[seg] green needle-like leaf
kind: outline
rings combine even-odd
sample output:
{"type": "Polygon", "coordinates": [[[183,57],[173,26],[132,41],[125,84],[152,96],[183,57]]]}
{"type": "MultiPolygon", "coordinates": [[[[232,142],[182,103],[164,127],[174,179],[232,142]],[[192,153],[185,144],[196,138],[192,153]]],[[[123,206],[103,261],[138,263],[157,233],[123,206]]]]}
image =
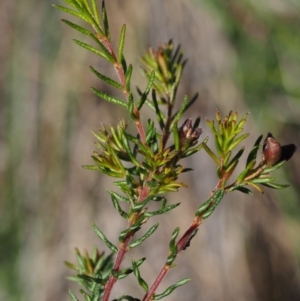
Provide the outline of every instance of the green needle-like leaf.
{"type": "Polygon", "coordinates": [[[243,146],[232,159],[230,162],[229,164],[228,162],[228,166],[232,164],[234,162],[239,160],[243,153],[245,149],[243,146]]]}
{"type": "Polygon", "coordinates": [[[63,0],[63,2],[64,2],[71,6],[76,8],[77,6],[73,3],[76,3],[76,0],[63,0]]]}
{"type": "Polygon", "coordinates": [[[265,178],[255,178],[250,181],[253,183],[260,184],[269,183],[274,181],[278,179],[275,177],[267,177],[265,178]]]}
{"type": "Polygon", "coordinates": [[[246,113],[241,119],[237,125],[236,128],[237,130],[242,129],[242,128],[246,122],[247,117],[249,114],[250,113],[246,113]]]}
{"type": "Polygon", "coordinates": [[[83,0],[83,3],[86,10],[90,15],[92,15],[92,11],[88,2],[88,0],[83,0]]]}
{"type": "Polygon", "coordinates": [[[126,26],[125,23],[122,27],[120,37],[118,48],[118,62],[121,63],[122,61],[124,47],[125,41],[126,30],[126,26]]]}
{"type": "Polygon", "coordinates": [[[138,266],[134,260],[132,260],[132,265],[134,274],[136,277],[141,287],[147,292],[148,292],[148,286],[144,279],[140,276],[140,272],[138,266]]]}
{"type": "Polygon", "coordinates": [[[185,284],[191,280],[191,278],[187,278],[183,279],[179,281],[175,284],[166,289],[163,293],[159,294],[155,294],[154,298],[152,299],[155,300],[159,300],[171,294],[176,288],[181,286],[185,284]]]}
{"type": "Polygon", "coordinates": [[[246,187],[242,186],[235,186],[231,188],[230,187],[229,191],[233,191],[236,190],[242,192],[246,194],[253,195],[252,191],[246,187]]]}
{"type": "Polygon", "coordinates": [[[69,295],[72,301],[81,301],[71,292],[73,291],[69,290],[69,295]]]}
{"type": "Polygon", "coordinates": [[[189,101],[186,107],[185,111],[187,111],[195,102],[198,98],[199,94],[197,92],[189,101]]]}
{"type": "Polygon", "coordinates": [[[282,166],[286,161],[282,161],[280,162],[275,165],[268,167],[264,168],[263,172],[261,173],[263,174],[267,174],[271,172],[276,170],[282,166]]]}
{"type": "Polygon", "coordinates": [[[156,224],[151,227],[143,236],[135,241],[129,245],[130,250],[131,249],[136,247],[146,240],[149,236],[150,236],[155,232],[159,225],[157,222],[156,224]]]}
{"type": "Polygon", "coordinates": [[[236,139],[229,145],[228,150],[232,150],[233,149],[241,142],[249,136],[249,134],[246,134],[242,135],[236,139]]]}
{"type": "Polygon", "coordinates": [[[155,71],[153,70],[150,74],[150,75],[147,87],[146,87],[145,91],[142,95],[138,103],[137,108],[139,110],[141,109],[147,98],[151,88],[152,88],[155,78],[155,71]]]}
{"type": "Polygon", "coordinates": [[[127,109],[127,104],[123,101],[122,100],[115,97],[111,96],[96,89],[92,87],[92,91],[99,97],[108,102],[124,107],[127,109]]]}
{"type": "MultiPolygon", "coordinates": [[[[110,35],[108,19],[106,11],[105,2],[106,1],[102,1],[102,18],[104,29],[105,35],[110,42],[110,35]]],[[[97,0],[93,0],[95,1],[97,0]]]]}
{"type": "Polygon", "coordinates": [[[80,32],[85,35],[90,36],[93,34],[92,32],[86,29],[71,22],[67,20],[64,19],[60,20],[72,28],[80,32]]]}
{"type": "Polygon", "coordinates": [[[285,184],[269,183],[262,183],[262,185],[263,185],[270,188],[277,189],[282,189],[290,187],[290,185],[289,184],[285,184]]]}
{"type": "Polygon", "coordinates": [[[111,199],[114,207],[118,212],[122,218],[123,217],[124,219],[128,219],[129,217],[128,213],[127,213],[123,210],[122,209],[118,201],[114,196],[115,195],[111,195],[111,199]]]}
{"type": "Polygon", "coordinates": [[[225,190],[223,189],[219,189],[221,190],[218,190],[204,203],[198,208],[195,215],[198,217],[202,215],[203,219],[205,219],[209,217],[221,201],[224,196],[225,192],[225,190]]]}
{"type": "Polygon", "coordinates": [[[154,106],[154,110],[161,129],[164,130],[165,128],[165,122],[164,122],[166,119],[162,111],[159,107],[159,106],[156,95],[155,89],[152,89],[152,93],[153,106],[152,103],[150,102],[149,102],[146,100],[147,105],[151,108],[154,106]]]}
{"type": "Polygon", "coordinates": [[[175,124],[176,123],[181,119],[183,114],[185,111],[188,104],[188,97],[189,96],[185,95],[181,107],[177,113],[173,116],[171,126],[170,124],[170,129],[174,129],[173,128],[175,124]]]}
{"type": "MultiPolygon", "coordinates": [[[[92,6],[93,12],[92,14],[99,27],[101,26],[100,23],[99,15],[98,13],[97,0],[92,0],[92,6]]],[[[106,32],[105,33],[106,35],[106,32]]]]}
{"type": "Polygon", "coordinates": [[[108,190],[108,193],[112,196],[113,196],[117,199],[119,200],[117,201],[125,202],[129,203],[130,202],[129,199],[123,196],[122,196],[119,194],[115,192],[108,190]]]}
{"type": "Polygon", "coordinates": [[[133,68],[131,64],[130,64],[127,70],[125,75],[126,85],[126,90],[128,93],[131,89],[130,90],[131,79],[133,68]]]}
{"type": "Polygon", "coordinates": [[[204,141],[196,146],[196,147],[188,149],[188,150],[184,152],[184,154],[180,157],[184,158],[188,157],[194,154],[203,148],[204,148],[204,144],[205,145],[207,146],[208,136],[204,141]]]}
{"type": "Polygon", "coordinates": [[[203,147],[204,149],[211,158],[215,161],[218,166],[220,165],[220,161],[219,159],[213,151],[208,147],[206,143],[203,143],[203,147]]]}
{"type": "Polygon", "coordinates": [[[172,235],[171,239],[169,243],[169,245],[170,253],[167,259],[166,265],[171,266],[176,257],[178,249],[177,247],[176,240],[177,237],[179,233],[180,229],[178,226],[173,232],[172,235]]]}
{"type": "Polygon", "coordinates": [[[140,166],[140,162],[136,159],[131,150],[127,136],[127,134],[124,130],[123,137],[122,136],[123,140],[123,144],[128,156],[130,157],[132,163],[136,166],[140,166]]]}
{"type": "Polygon", "coordinates": [[[94,230],[97,235],[107,246],[112,252],[116,253],[118,252],[118,248],[109,241],[98,227],[94,224],[92,224],[92,226],[94,230]]]}
{"type": "Polygon", "coordinates": [[[264,135],[260,135],[257,139],[256,142],[255,142],[253,147],[249,154],[247,159],[246,166],[248,166],[252,161],[256,160],[257,154],[260,144],[261,140],[263,136],[264,135]]]}
{"type": "Polygon", "coordinates": [[[87,301],[93,301],[90,295],[89,295],[82,289],[79,290],[82,295],[83,295],[86,300],[87,301]]]}
{"type": "Polygon", "coordinates": [[[111,63],[113,63],[112,58],[111,56],[107,56],[104,52],[102,52],[90,45],[86,43],[79,41],[75,39],[72,40],[78,45],[98,55],[106,60],[111,63]]]}
{"type": "Polygon", "coordinates": [[[178,127],[177,122],[174,125],[173,130],[173,134],[175,149],[176,151],[180,151],[180,139],[178,127]]]}
{"type": "Polygon", "coordinates": [[[218,135],[218,133],[215,127],[214,122],[215,121],[206,119],[206,122],[209,127],[214,135],[218,135]]]}
{"type": "Polygon", "coordinates": [[[82,15],[81,13],[71,9],[67,8],[63,6],[57,5],[52,5],[56,8],[60,10],[75,16],[83,20],[88,23],[90,23],[90,19],[89,21],[86,16],[82,15]]]}
{"type": "Polygon", "coordinates": [[[178,204],[170,205],[168,206],[163,209],[158,210],[153,212],[146,212],[145,215],[146,217],[150,217],[155,215],[159,215],[167,212],[179,206],[180,204],[181,203],[176,203],[178,204]]]}
{"type": "Polygon", "coordinates": [[[122,85],[108,77],[100,73],[91,66],[90,67],[91,72],[92,72],[99,78],[106,83],[120,90],[124,89],[123,88],[122,85]]]}

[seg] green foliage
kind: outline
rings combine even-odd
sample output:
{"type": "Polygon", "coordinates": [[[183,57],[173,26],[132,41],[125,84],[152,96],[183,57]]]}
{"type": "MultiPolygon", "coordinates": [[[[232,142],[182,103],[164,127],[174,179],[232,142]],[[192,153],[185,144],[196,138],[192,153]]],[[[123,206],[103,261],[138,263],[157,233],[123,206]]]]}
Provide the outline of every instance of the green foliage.
{"type": "MultiPolygon", "coordinates": [[[[215,152],[208,145],[208,138],[199,143],[202,130],[199,126],[201,119],[199,115],[194,122],[189,118],[182,122],[183,113],[197,100],[197,94],[191,98],[186,95],[175,113],[174,108],[178,101],[177,91],[186,61],[183,56],[180,46],[175,47],[172,41],[160,46],[157,51],[150,48],[142,58],[142,71],[148,82],[144,91],[137,89],[138,96],[132,93],[131,86],[132,65],[127,65],[124,55],[126,32],[125,24],[121,29],[117,52],[112,46],[106,9],[103,1],[102,8],[102,17],[98,14],[96,1],[80,0],[63,0],[71,8],[55,5],[58,9],[82,19],[90,26],[92,31],[66,20],[62,22],[83,34],[88,36],[95,42],[96,46],[74,40],[76,44],[97,55],[111,64],[117,73],[119,83],[90,66],[90,70],[101,80],[123,93],[123,99],[113,96],[92,88],[95,94],[112,105],[119,105],[128,112],[132,123],[136,128],[135,133],[129,132],[126,121],[122,120],[115,127],[102,125],[100,130],[94,133],[99,151],[92,154],[95,165],[87,165],[83,168],[97,171],[117,179],[114,183],[120,192],[108,191],[113,205],[120,216],[127,220],[128,226],[119,235],[118,247],[109,241],[101,230],[93,223],[95,233],[116,256],[113,264],[113,254],[106,257],[95,250],[91,259],[86,252],[83,256],[77,251],[78,265],[67,264],[78,272],[77,276],[72,278],[88,291],[80,290],[86,300],[99,300],[108,301],[112,289],[115,283],[133,273],[145,292],[144,301],[158,300],[170,294],[176,288],[186,283],[189,279],[184,279],[172,285],[161,294],[156,294],[156,290],[167,272],[172,268],[179,253],[187,248],[196,234],[201,223],[212,214],[226,193],[236,190],[246,193],[251,193],[250,187],[262,192],[262,186],[274,188],[283,188],[287,185],[275,184],[271,172],[277,169],[292,156],[295,146],[287,156],[281,156],[281,152],[286,151],[288,146],[282,146],[271,136],[266,137],[263,150],[264,154],[257,165],[257,155],[262,137],[258,138],[248,156],[245,168],[232,184],[227,184],[245,150],[240,144],[249,136],[243,130],[248,113],[238,120],[238,113],[231,111],[223,120],[220,113],[216,111],[216,120],[206,120],[214,138],[215,152]],[[182,165],[181,160],[200,151],[202,147],[216,164],[218,182],[210,197],[196,211],[192,224],[178,240],[180,229],[176,227],[169,242],[169,252],[163,268],[153,284],[149,285],[141,274],[140,267],[145,258],[136,261],[132,259],[132,267],[120,269],[123,258],[128,250],[137,247],[150,237],[159,228],[157,223],[133,242],[134,236],[152,216],[165,214],[181,204],[167,204],[166,192],[175,192],[186,184],[178,181],[180,174],[192,170],[182,165]],[[150,119],[143,123],[140,112],[147,107],[155,112],[155,120],[150,119]],[[160,203],[160,209],[150,213],[147,206],[152,202],[160,203]],[[276,149],[268,142],[271,137],[276,149]]],[[[116,300],[141,300],[127,295],[116,300]]],[[[78,300],[73,293],[70,293],[72,300],[78,300]]]]}
{"type": "MultiPolygon", "coordinates": [[[[85,288],[85,290],[81,290],[81,292],[84,296],[86,300],[99,300],[103,295],[105,285],[112,271],[113,263],[113,256],[111,255],[106,256],[103,251],[101,254],[95,247],[93,251],[91,258],[86,250],[83,255],[76,248],[76,254],[77,264],[73,264],[69,262],[65,262],[66,265],[77,272],[77,276],[69,277],[69,280],[75,281],[81,286],[85,288]]],[[[69,293],[72,300],[78,300],[76,296],[70,291],[69,293]]]]}

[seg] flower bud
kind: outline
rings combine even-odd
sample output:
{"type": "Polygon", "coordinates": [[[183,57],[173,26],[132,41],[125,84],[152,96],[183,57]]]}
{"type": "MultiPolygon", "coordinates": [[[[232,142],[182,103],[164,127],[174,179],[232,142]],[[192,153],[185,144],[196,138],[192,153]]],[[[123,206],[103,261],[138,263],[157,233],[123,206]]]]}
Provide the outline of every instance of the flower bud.
{"type": "Polygon", "coordinates": [[[180,143],[182,146],[190,142],[195,143],[193,142],[197,141],[200,136],[202,132],[202,129],[194,126],[191,118],[190,118],[186,120],[185,121],[179,129],[180,141],[180,143]]]}

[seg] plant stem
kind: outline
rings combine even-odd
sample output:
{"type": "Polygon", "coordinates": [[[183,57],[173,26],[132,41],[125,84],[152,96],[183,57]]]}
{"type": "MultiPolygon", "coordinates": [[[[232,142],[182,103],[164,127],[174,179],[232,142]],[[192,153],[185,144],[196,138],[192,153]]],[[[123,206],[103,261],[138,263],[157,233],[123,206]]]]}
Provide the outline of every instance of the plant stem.
{"type": "MultiPolygon", "coordinates": [[[[113,271],[118,272],[119,270],[124,257],[129,249],[128,249],[130,242],[133,237],[135,233],[135,231],[130,231],[126,236],[124,241],[120,242],[117,256],[113,267],[113,271]]],[[[115,283],[116,283],[117,279],[114,275],[111,275],[108,280],[106,284],[103,297],[100,301],[108,301],[109,299],[110,294],[115,283]]],[[[149,193],[149,189],[142,187],[139,194],[138,200],[141,202],[147,198],[149,193]]],[[[129,220],[128,230],[130,228],[139,217],[139,212],[135,212],[131,217],[129,220]]]]}
{"type": "MultiPolygon", "coordinates": [[[[191,225],[190,226],[179,240],[176,245],[177,247],[177,253],[175,258],[173,259],[175,260],[177,256],[185,247],[187,243],[191,238],[194,232],[204,221],[201,215],[200,217],[195,217],[191,225]]],[[[145,296],[144,295],[143,301],[151,301],[156,290],[159,285],[171,267],[171,265],[166,263],[165,264],[158,275],[148,292],[145,296]]]]}
{"type": "Polygon", "coordinates": [[[144,295],[143,301],[148,301],[152,300],[152,298],[157,288],[160,284],[163,279],[170,268],[170,266],[166,265],[164,265],[164,266],[161,270],[150,289],[145,296],[144,295]]]}
{"type": "MultiPolygon", "coordinates": [[[[116,259],[113,269],[114,271],[118,272],[120,268],[120,266],[126,253],[127,253],[129,243],[133,236],[134,235],[131,235],[127,237],[124,242],[120,243],[119,250],[116,259]]],[[[109,278],[109,279],[106,284],[104,294],[102,300],[103,301],[108,301],[109,299],[109,297],[113,287],[117,280],[117,278],[112,275],[109,278]]]]}

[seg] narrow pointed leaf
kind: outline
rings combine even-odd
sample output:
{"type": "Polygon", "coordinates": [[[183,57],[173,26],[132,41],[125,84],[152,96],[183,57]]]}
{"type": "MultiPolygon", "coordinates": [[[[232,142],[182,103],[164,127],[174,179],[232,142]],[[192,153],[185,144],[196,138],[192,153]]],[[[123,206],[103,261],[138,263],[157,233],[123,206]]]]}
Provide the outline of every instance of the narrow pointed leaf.
{"type": "Polygon", "coordinates": [[[92,72],[99,78],[106,83],[116,88],[121,90],[123,89],[122,85],[108,77],[100,73],[91,66],[90,67],[91,72],[92,72]]]}
{"type": "Polygon", "coordinates": [[[122,196],[119,194],[115,192],[108,190],[108,193],[112,196],[113,196],[120,201],[129,203],[130,202],[129,199],[123,196],[122,196]]]}
{"type": "Polygon", "coordinates": [[[125,23],[122,27],[119,41],[118,50],[118,62],[121,63],[123,55],[124,46],[125,40],[126,30],[126,26],[125,23]]]}
{"type": "Polygon", "coordinates": [[[105,2],[106,1],[102,1],[102,18],[104,29],[105,35],[108,39],[109,41],[110,39],[110,35],[108,19],[106,11],[105,2]]]}
{"type": "Polygon", "coordinates": [[[111,194],[111,199],[114,207],[118,212],[122,218],[123,217],[124,219],[128,219],[129,217],[128,213],[127,213],[123,210],[122,209],[119,203],[118,204],[118,200],[112,195],[111,194]]]}
{"type": "Polygon", "coordinates": [[[82,0],[81,0],[81,4],[82,2],[83,1],[83,4],[86,11],[92,16],[92,11],[88,2],[88,0],[82,0]]]}
{"type": "Polygon", "coordinates": [[[208,140],[208,138],[206,138],[203,142],[197,145],[196,147],[188,149],[181,157],[181,158],[185,158],[190,156],[196,153],[202,149],[203,147],[204,149],[204,144],[205,146],[208,140]]]}
{"type": "MultiPolygon", "coordinates": [[[[162,130],[165,128],[165,123],[163,122],[167,119],[166,118],[162,111],[159,107],[158,101],[157,100],[156,93],[155,89],[152,89],[152,97],[154,108],[154,110],[156,114],[158,121],[162,130]]],[[[147,100],[146,102],[149,106],[151,108],[150,102],[149,105],[147,100]]],[[[172,130],[173,129],[170,125],[170,129],[172,130]]]]}
{"type": "Polygon", "coordinates": [[[123,145],[127,153],[130,158],[132,163],[136,166],[140,166],[140,162],[135,158],[132,152],[128,141],[127,134],[124,130],[123,134],[122,139],[123,137],[123,145]]]}
{"type": "Polygon", "coordinates": [[[92,298],[82,289],[79,290],[82,295],[83,295],[86,300],[87,301],[92,301],[92,298]]]}
{"type": "Polygon", "coordinates": [[[236,139],[229,145],[228,150],[232,150],[233,149],[241,142],[249,136],[249,134],[244,134],[240,136],[236,139]]]}
{"type": "Polygon", "coordinates": [[[172,129],[175,123],[179,121],[182,117],[182,116],[185,111],[188,104],[188,97],[189,96],[185,95],[181,107],[177,113],[173,116],[172,121],[170,127],[172,129]]]}
{"type": "Polygon", "coordinates": [[[94,47],[86,43],[79,41],[75,39],[72,40],[78,45],[94,53],[108,61],[108,62],[113,63],[112,58],[108,56],[103,52],[100,51],[94,47]]]}
{"type": "Polygon", "coordinates": [[[251,171],[250,169],[246,169],[240,173],[237,179],[237,183],[241,183],[249,174],[251,171]]]}
{"type": "Polygon", "coordinates": [[[246,121],[247,117],[249,114],[250,113],[246,113],[239,122],[236,127],[237,131],[238,129],[242,129],[242,128],[244,125],[246,121]]]}
{"type": "Polygon", "coordinates": [[[118,252],[118,248],[109,241],[98,227],[93,223],[92,226],[94,230],[97,235],[107,246],[112,252],[116,253],[118,252]]]}
{"type": "Polygon", "coordinates": [[[136,277],[140,285],[145,291],[146,292],[148,292],[148,286],[144,279],[140,276],[140,272],[138,266],[134,260],[132,260],[132,265],[134,274],[136,277]]]}
{"type": "Polygon", "coordinates": [[[76,8],[76,5],[73,3],[77,0],[63,0],[63,2],[64,2],[71,6],[76,8]]]}
{"type": "Polygon", "coordinates": [[[126,85],[126,91],[129,92],[130,90],[131,79],[133,68],[131,64],[130,64],[127,70],[125,75],[126,85]]]}
{"type": "Polygon", "coordinates": [[[73,293],[70,289],[69,291],[69,295],[72,301],[80,301],[73,293]]]}
{"type": "Polygon", "coordinates": [[[52,5],[56,8],[60,10],[75,16],[83,20],[88,23],[90,23],[90,21],[85,17],[87,16],[84,16],[80,13],[74,10],[67,8],[63,6],[57,5],[52,5]]]}
{"type": "Polygon", "coordinates": [[[290,185],[289,184],[285,184],[269,183],[262,183],[262,185],[263,185],[270,188],[277,189],[282,189],[290,187],[290,185]]]}
{"type": "Polygon", "coordinates": [[[104,42],[101,41],[99,36],[94,33],[91,37],[97,44],[100,47],[101,51],[110,63],[114,65],[116,62],[116,60],[112,53],[105,47],[104,42]]]}
{"type": "Polygon", "coordinates": [[[245,149],[243,146],[232,159],[228,165],[228,166],[232,164],[234,162],[239,160],[243,153],[245,149]]]}
{"type": "Polygon", "coordinates": [[[159,294],[155,294],[154,298],[152,299],[155,300],[159,300],[171,294],[176,288],[181,286],[185,284],[191,280],[191,278],[187,278],[183,279],[179,281],[175,284],[166,289],[163,293],[159,294]]]}
{"type": "Polygon", "coordinates": [[[93,16],[99,27],[100,27],[100,21],[99,17],[97,4],[97,0],[92,0],[92,4],[93,16]]]}
{"type": "Polygon", "coordinates": [[[93,34],[92,32],[86,29],[71,22],[67,20],[64,19],[60,20],[72,28],[80,32],[85,35],[90,36],[93,34]]]}
{"type": "Polygon", "coordinates": [[[153,212],[146,212],[145,215],[146,217],[150,217],[155,215],[159,215],[167,212],[179,206],[181,204],[179,203],[171,205],[170,205],[166,207],[163,209],[158,210],[153,212]]]}
{"type": "Polygon", "coordinates": [[[212,132],[215,136],[219,134],[218,133],[215,127],[214,122],[215,121],[206,119],[206,122],[209,127],[210,128],[212,132]]]}
{"type": "Polygon", "coordinates": [[[98,90],[94,88],[91,88],[94,93],[99,97],[106,101],[123,107],[127,108],[127,104],[123,101],[122,100],[115,97],[109,95],[98,90]]]}
{"type": "Polygon", "coordinates": [[[203,147],[204,149],[211,158],[215,161],[218,166],[220,165],[220,163],[219,159],[213,151],[208,147],[206,143],[203,143],[203,147]]]}
{"type": "Polygon", "coordinates": [[[199,207],[195,214],[198,218],[201,214],[203,218],[208,218],[215,209],[222,199],[224,197],[225,191],[224,189],[219,189],[221,190],[218,190],[204,203],[199,207]]]}
{"type": "Polygon", "coordinates": [[[260,184],[272,182],[278,179],[275,177],[268,177],[266,178],[255,178],[250,181],[253,183],[260,184]]]}
{"type": "Polygon", "coordinates": [[[263,174],[267,174],[271,172],[276,170],[282,166],[286,161],[282,161],[280,162],[275,165],[268,167],[263,170],[263,174]]]}
{"type": "MultiPolygon", "coordinates": [[[[254,183],[250,182],[246,182],[246,185],[248,185],[252,187],[262,194],[264,193],[263,189],[258,185],[254,183]]],[[[266,185],[268,184],[263,184],[266,185]]]]}
{"type": "Polygon", "coordinates": [[[145,102],[151,89],[153,85],[153,83],[155,79],[155,71],[153,70],[150,74],[150,75],[147,87],[146,87],[145,91],[142,95],[139,101],[137,106],[138,110],[140,110],[145,102]]]}
{"type": "Polygon", "coordinates": [[[146,240],[146,239],[154,233],[158,227],[159,224],[158,223],[154,225],[143,235],[143,236],[135,241],[129,245],[130,250],[131,249],[136,247],[146,240]]]}
{"type": "Polygon", "coordinates": [[[100,166],[92,165],[85,165],[81,167],[85,168],[83,169],[92,170],[100,171],[102,170],[98,167],[100,166]]]}
{"type": "Polygon", "coordinates": [[[196,93],[189,101],[186,107],[185,111],[187,111],[195,102],[198,98],[199,94],[200,93],[196,93]]]}
{"type": "Polygon", "coordinates": [[[232,191],[236,190],[242,192],[246,194],[253,195],[252,191],[246,187],[242,186],[237,186],[230,189],[230,191],[232,191]]]}

